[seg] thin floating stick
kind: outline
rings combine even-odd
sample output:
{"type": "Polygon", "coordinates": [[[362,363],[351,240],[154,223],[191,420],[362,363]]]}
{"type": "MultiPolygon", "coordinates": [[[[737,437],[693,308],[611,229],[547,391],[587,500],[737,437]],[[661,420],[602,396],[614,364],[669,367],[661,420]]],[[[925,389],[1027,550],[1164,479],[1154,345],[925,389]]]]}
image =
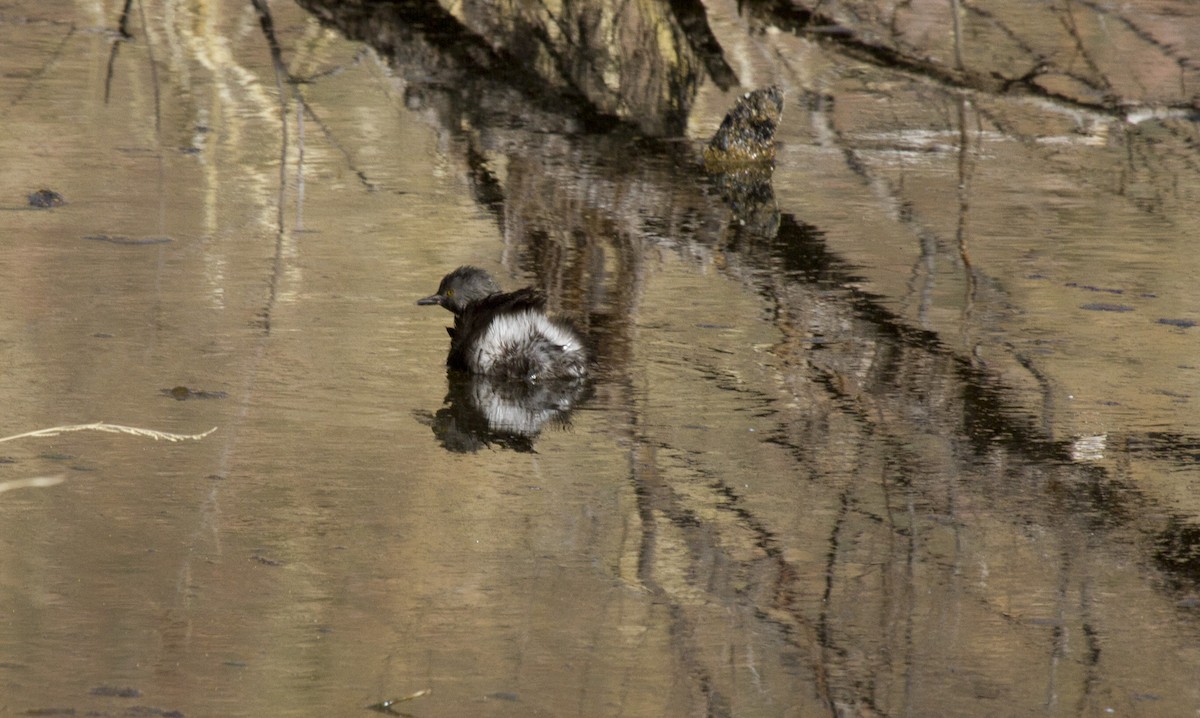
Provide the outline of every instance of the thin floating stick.
{"type": "Polygon", "coordinates": [[[383,701],[372,705],[366,706],[367,709],[391,715],[404,716],[410,716],[410,714],[397,711],[395,708],[396,704],[402,703],[426,696],[432,693],[432,689],[426,688],[408,695],[383,701]]]}
{"type": "Polygon", "coordinates": [[[65,475],[61,475],[29,478],[25,479],[18,479],[0,482],[0,493],[22,488],[39,488],[53,486],[61,483],[65,480],[65,475]]]}
{"type": "Polygon", "coordinates": [[[96,423],[61,426],[33,431],[7,437],[0,438],[0,443],[23,438],[34,437],[41,438],[57,436],[63,433],[90,430],[127,434],[174,442],[188,440],[199,440],[216,431],[216,427],[199,434],[177,434],[148,429],[112,424],[101,422],[96,423]]]}

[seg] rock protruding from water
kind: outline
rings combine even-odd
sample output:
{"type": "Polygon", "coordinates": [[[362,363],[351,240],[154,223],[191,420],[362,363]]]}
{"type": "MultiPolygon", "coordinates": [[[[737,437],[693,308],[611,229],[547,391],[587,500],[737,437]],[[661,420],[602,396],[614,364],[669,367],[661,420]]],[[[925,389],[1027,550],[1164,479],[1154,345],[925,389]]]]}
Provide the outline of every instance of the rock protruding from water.
{"type": "Polygon", "coordinates": [[[744,94],[725,117],[721,125],[704,151],[705,168],[712,172],[722,172],[750,165],[771,165],[775,156],[775,134],[782,116],[783,104],[783,93],[776,85],[744,94]]]}
{"type": "Polygon", "coordinates": [[[782,115],[783,101],[782,91],[777,87],[771,86],[744,94],[728,113],[704,151],[704,167],[714,188],[732,212],[730,227],[737,233],[772,238],[779,230],[780,216],[771,184],[776,151],[775,136],[782,115]]]}

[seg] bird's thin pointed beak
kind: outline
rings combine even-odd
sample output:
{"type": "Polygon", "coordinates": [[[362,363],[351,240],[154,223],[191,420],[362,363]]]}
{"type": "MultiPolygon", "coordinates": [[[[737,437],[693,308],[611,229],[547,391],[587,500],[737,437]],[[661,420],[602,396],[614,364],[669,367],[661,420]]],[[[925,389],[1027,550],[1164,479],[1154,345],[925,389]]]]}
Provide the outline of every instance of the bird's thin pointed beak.
{"type": "Polygon", "coordinates": [[[441,305],[445,299],[440,294],[436,294],[420,299],[415,303],[418,305],[441,305]]]}

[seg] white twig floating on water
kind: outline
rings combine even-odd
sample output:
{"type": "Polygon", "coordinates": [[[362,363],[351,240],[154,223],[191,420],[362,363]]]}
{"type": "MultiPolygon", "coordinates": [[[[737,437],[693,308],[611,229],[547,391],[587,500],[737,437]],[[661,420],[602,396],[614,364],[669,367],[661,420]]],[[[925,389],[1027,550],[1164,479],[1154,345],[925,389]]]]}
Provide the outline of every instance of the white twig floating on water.
{"type": "Polygon", "coordinates": [[[51,437],[70,432],[90,430],[127,434],[174,442],[188,440],[199,440],[216,431],[216,427],[199,434],[177,434],[148,429],[112,424],[101,422],[96,423],[61,426],[33,431],[7,437],[0,438],[0,443],[22,438],[35,437],[40,438],[51,437]]]}
{"type": "MultiPolygon", "coordinates": [[[[199,440],[216,431],[216,427],[202,433],[187,435],[99,422],[95,423],[61,426],[38,430],[1,438],[0,443],[18,439],[35,437],[40,438],[57,436],[63,433],[90,430],[127,434],[174,442],[188,440],[199,440]]],[[[66,475],[58,475],[14,480],[0,482],[0,494],[16,489],[25,488],[39,488],[53,486],[63,482],[66,475]]]]}
{"type": "Polygon", "coordinates": [[[38,477],[23,479],[18,479],[0,482],[0,494],[16,489],[25,488],[37,488],[53,486],[63,482],[65,479],[65,475],[38,477]]]}

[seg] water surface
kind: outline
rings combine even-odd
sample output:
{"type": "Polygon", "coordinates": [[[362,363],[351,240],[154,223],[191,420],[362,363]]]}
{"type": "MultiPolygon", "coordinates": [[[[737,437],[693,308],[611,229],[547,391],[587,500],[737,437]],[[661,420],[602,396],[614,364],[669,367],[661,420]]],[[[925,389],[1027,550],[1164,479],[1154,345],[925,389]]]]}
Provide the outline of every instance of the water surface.
{"type": "Polygon", "coordinates": [[[256,13],[248,6],[137,6],[126,41],[115,34],[120,8],[85,3],[59,9],[17,3],[0,18],[0,157],[0,387],[8,434],[97,421],[207,437],[178,443],[88,430],[0,443],[0,482],[53,479],[0,492],[0,707],[13,715],[371,715],[366,706],[431,690],[394,708],[415,716],[1189,714],[1199,709],[1197,327],[1194,124],[1178,118],[1137,123],[1072,106],[946,89],[781,32],[750,41],[734,8],[714,3],[710,20],[748,86],[780,81],[789,93],[771,201],[740,214],[696,165],[697,149],[735,95],[703,85],[687,138],[647,139],[628,129],[593,135],[553,113],[497,117],[492,96],[471,97],[436,82],[435,69],[352,41],[291,5],[272,7],[290,83],[279,83],[256,13]],[[595,380],[569,413],[525,434],[458,431],[472,393],[445,375],[447,312],[414,304],[461,263],[485,266],[508,288],[534,283],[596,343],[595,380]],[[29,210],[26,195],[45,186],[64,195],[64,207],[29,210]]]}

